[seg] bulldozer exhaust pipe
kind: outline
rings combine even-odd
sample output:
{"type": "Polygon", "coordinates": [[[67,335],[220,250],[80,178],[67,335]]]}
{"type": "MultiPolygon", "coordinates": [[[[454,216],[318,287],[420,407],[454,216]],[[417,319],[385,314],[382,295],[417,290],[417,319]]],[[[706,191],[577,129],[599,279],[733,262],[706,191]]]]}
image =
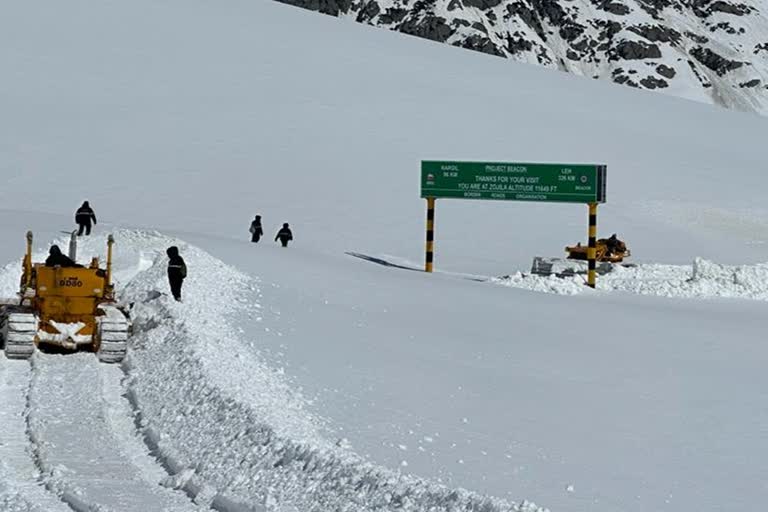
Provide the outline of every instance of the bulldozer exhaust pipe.
{"type": "Polygon", "coordinates": [[[31,230],[26,233],[27,246],[26,247],[26,252],[23,265],[24,269],[25,282],[24,283],[25,287],[29,287],[31,285],[32,271],[32,254],[33,234],[31,230]]]}
{"type": "Polygon", "coordinates": [[[112,283],[112,258],[113,246],[115,242],[114,238],[111,233],[108,237],[107,264],[106,262],[106,286],[110,287],[112,283]]]}
{"type": "Polygon", "coordinates": [[[77,238],[76,231],[72,231],[70,236],[69,247],[69,258],[76,262],[77,252],[77,238]]]}

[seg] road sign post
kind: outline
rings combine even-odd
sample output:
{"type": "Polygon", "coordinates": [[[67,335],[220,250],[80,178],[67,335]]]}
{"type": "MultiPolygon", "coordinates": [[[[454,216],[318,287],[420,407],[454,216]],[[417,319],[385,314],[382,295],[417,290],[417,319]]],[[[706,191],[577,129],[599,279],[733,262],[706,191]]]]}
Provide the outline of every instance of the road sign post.
{"type": "Polygon", "coordinates": [[[606,201],[606,187],[607,169],[606,165],[588,164],[525,163],[478,162],[455,161],[421,161],[421,197],[427,199],[427,234],[425,272],[432,272],[434,259],[434,207],[436,198],[453,198],[457,199],[578,203],[589,204],[588,286],[595,287],[597,219],[597,205],[606,201]]]}
{"type": "Polygon", "coordinates": [[[588,278],[587,283],[590,288],[595,288],[596,282],[596,251],[597,229],[597,203],[589,203],[589,216],[588,239],[587,257],[588,261],[588,278]]]}
{"type": "Polygon", "coordinates": [[[435,198],[431,197],[427,197],[427,211],[426,234],[426,245],[425,268],[425,272],[430,273],[433,271],[434,248],[434,224],[435,202],[435,198]]]}

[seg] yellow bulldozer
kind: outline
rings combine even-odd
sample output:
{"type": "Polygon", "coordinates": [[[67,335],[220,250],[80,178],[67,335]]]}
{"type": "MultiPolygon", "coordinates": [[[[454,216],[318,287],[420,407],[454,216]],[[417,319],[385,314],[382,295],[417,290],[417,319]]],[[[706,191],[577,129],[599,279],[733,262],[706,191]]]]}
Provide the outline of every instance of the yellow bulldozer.
{"type": "Polygon", "coordinates": [[[131,328],[128,316],[116,303],[111,279],[113,236],[108,236],[106,269],[100,268],[98,258],[93,258],[87,267],[82,265],[66,266],[32,262],[32,233],[28,231],[26,253],[22,262],[23,267],[19,297],[0,306],[0,345],[9,359],[28,359],[39,345],[50,345],[66,351],[89,350],[95,352],[100,361],[112,363],[122,361],[126,353],[127,343],[131,328]]]}
{"type": "MultiPolygon", "coordinates": [[[[576,275],[587,275],[588,267],[584,260],[588,260],[588,246],[577,243],[576,245],[564,247],[568,257],[564,259],[560,258],[534,257],[531,269],[532,274],[545,276],[554,275],[560,277],[568,277],[576,275]]],[[[624,259],[632,255],[625,242],[617,238],[615,234],[608,238],[601,238],[596,241],[596,272],[602,275],[612,272],[616,265],[627,266],[633,265],[624,263],[624,259]]]]}
{"type": "MultiPolygon", "coordinates": [[[[621,263],[624,259],[632,254],[627,247],[625,242],[617,238],[615,234],[608,238],[603,238],[596,241],[596,262],[621,263]]],[[[588,260],[588,247],[579,243],[574,246],[568,246],[564,249],[568,255],[568,259],[583,260],[588,260]]]]}

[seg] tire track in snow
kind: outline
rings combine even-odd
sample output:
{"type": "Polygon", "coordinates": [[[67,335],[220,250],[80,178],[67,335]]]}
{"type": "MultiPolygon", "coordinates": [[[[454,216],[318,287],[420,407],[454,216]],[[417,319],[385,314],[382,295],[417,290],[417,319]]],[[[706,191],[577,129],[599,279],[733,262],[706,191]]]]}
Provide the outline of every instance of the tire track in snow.
{"type": "Polygon", "coordinates": [[[11,361],[0,355],[0,423],[2,430],[0,437],[0,510],[16,512],[71,512],[70,508],[56,496],[45,489],[40,474],[30,455],[30,441],[27,431],[26,417],[27,398],[31,373],[28,361],[11,361]]]}
{"type": "Polygon", "coordinates": [[[124,512],[152,510],[172,512],[202,509],[181,492],[161,486],[167,475],[151,456],[134,427],[131,406],[123,395],[121,380],[123,375],[119,367],[103,365],[96,360],[92,354],[84,353],[62,356],[37,353],[33,358],[27,422],[37,460],[49,488],[56,490],[71,507],[78,511],[113,510],[124,512]]]}

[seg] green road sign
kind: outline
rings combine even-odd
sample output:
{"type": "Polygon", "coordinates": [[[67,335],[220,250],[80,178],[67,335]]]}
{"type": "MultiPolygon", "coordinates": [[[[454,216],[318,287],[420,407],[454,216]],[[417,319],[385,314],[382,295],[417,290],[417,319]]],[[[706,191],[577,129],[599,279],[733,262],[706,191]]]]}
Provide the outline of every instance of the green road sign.
{"type": "Polygon", "coordinates": [[[535,201],[581,203],[605,203],[606,177],[606,165],[564,164],[460,162],[440,161],[422,161],[421,170],[421,197],[498,200],[535,201]]]}

